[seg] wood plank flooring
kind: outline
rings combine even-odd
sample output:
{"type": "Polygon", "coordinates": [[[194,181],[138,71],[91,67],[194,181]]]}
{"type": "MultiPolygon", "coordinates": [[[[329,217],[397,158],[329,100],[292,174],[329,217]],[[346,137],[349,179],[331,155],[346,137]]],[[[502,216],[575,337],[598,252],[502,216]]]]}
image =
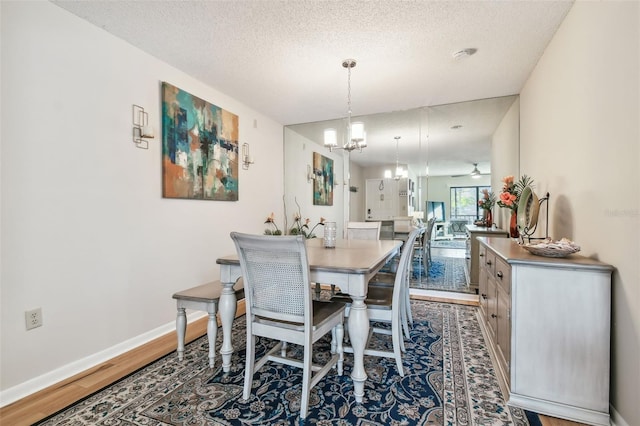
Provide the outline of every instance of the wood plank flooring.
{"type": "MultiPolygon", "coordinates": [[[[176,345],[176,334],[172,332],[95,367],[24,398],[0,409],[0,426],[28,426],[57,412],[103,388],[161,357],[175,351],[176,345]]],[[[186,342],[190,342],[206,334],[207,318],[204,317],[189,324],[187,328],[186,342]]],[[[543,426],[585,426],[582,424],[545,416],[540,416],[543,426]]],[[[245,314],[244,300],[238,303],[237,317],[245,314]]],[[[455,303],[455,298],[448,301],[455,303]]]]}

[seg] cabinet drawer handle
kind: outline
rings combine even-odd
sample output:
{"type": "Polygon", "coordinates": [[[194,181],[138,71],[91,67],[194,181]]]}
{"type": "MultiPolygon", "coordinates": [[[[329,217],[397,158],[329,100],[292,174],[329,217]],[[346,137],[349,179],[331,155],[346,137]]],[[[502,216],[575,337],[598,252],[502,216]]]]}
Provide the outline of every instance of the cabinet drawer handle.
{"type": "Polygon", "coordinates": [[[484,257],[484,253],[480,253],[479,255],[480,257],[484,257]]]}
{"type": "Polygon", "coordinates": [[[492,319],[493,318],[497,318],[497,315],[495,314],[491,314],[492,319]]]}
{"type": "Polygon", "coordinates": [[[481,294],[481,296],[483,299],[487,299],[487,295],[485,294],[481,294]]]}
{"type": "Polygon", "coordinates": [[[485,263],[490,266],[492,263],[490,260],[485,263]]]}
{"type": "Polygon", "coordinates": [[[497,277],[501,279],[503,278],[503,274],[502,271],[498,271],[496,275],[497,277]]]}

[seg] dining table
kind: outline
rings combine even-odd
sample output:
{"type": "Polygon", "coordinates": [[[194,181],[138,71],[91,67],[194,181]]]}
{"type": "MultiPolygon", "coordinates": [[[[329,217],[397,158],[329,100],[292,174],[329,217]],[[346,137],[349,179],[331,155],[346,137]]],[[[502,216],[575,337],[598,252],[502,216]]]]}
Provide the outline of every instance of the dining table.
{"type": "MultiPolygon", "coordinates": [[[[313,283],[332,284],[351,297],[352,301],[347,323],[349,336],[354,358],[351,376],[354,386],[354,395],[356,402],[362,402],[364,394],[364,386],[367,376],[364,366],[364,352],[369,333],[369,318],[365,301],[367,294],[369,281],[392,257],[398,253],[402,245],[401,240],[359,240],[337,239],[333,248],[325,248],[322,238],[306,239],[307,254],[310,270],[310,278],[313,283]]],[[[232,327],[236,312],[236,297],[233,285],[241,275],[240,265],[237,253],[217,258],[216,262],[220,267],[220,279],[222,286],[218,309],[222,328],[223,342],[220,351],[222,359],[223,372],[229,372],[231,367],[231,358],[234,350],[232,344],[232,327]]]]}

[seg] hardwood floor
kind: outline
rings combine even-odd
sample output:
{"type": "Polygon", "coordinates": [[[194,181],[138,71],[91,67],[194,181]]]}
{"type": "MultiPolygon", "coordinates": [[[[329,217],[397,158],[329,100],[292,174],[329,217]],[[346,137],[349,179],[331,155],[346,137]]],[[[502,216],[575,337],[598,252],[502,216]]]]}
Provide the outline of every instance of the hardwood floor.
{"type": "MultiPolygon", "coordinates": [[[[176,345],[176,334],[172,332],[95,367],[26,397],[0,409],[0,426],[25,426],[30,425],[51,415],[84,398],[163,356],[175,351],[176,345]]],[[[207,318],[205,317],[189,324],[185,341],[190,342],[206,334],[207,318]]],[[[543,426],[582,426],[583,424],[568,421],[546,416],[539,416],[543,426]]],[[[245,313],[244,300],[238,303],[237,317],[245,313]]]]}
{"type": "Polygon", "coordinates": [[[566,420],[556,418],[542,415],[538,415],[543,426],[587,426],[586,424],[573,422],[566,420]]]}

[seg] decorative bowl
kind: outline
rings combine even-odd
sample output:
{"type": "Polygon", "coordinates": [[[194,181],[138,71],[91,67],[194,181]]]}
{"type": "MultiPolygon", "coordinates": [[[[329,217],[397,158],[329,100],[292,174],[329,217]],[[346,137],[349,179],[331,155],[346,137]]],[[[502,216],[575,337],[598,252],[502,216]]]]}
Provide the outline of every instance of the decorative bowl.
{"type": "Polygon", "coordinates": [[[565,257],[571,254],[579,252],[582,249],[572,241],[564,238],[562,240],[554,242],[552,239],[547,239],[542,242],[532,244],[530,243],[521,245],[522,248],[535,255],[547,257],[551,257],[560,258],[565,257]]]}

